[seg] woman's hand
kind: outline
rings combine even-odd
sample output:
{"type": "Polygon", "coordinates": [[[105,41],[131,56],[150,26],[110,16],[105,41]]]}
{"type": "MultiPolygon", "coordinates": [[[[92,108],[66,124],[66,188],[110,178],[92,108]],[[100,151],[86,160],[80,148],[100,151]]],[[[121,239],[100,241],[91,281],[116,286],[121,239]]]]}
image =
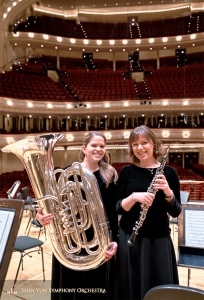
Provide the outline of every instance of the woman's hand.
{"type": "Polygon", "coordinates": [[[169,186],[165,176],[161,174],[162,175],[158,175],[158,177],[156,179],[154,184],[153,185],[154,188],[156,189],[163,190],[165,194],[169,196],[170,194],[171,196],[172,192],[169,186]]]}
{"type": "Polygon", "coordinates": [[[134,195],[135,195],[135,199],[136,201],[142,203],[140,204],[144,204],[148,206],[152,206],[153,201],[155,197],[155,194],[147,192],[135,192],[134,195]]]}
{"type": "Polygon", "coordinates": [[[111,242],[110,245],[109,250],[107,250],[104,252],[105,260],[106,261],[110,260],[116,253],[117,249],[118,246],[116,242],[111,242]]]}
{"type": "Polygon", "coordinates": [[[43,209],[45,208],[38,208],[38,213],[37,211],[36,218],[37,220],[41,225],[46,226],[50,225],[51,222],[53,218],[53,215],[51,214],[43,214],[43,209]]]}

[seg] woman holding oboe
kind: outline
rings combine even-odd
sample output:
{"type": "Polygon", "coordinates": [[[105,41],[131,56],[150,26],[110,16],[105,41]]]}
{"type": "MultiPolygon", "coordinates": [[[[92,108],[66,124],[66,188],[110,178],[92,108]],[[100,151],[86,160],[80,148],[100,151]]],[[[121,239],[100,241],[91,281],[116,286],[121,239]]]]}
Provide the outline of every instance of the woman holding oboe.
{"type": "Polygon", "coordinates": [[[132,131],[129,138],[129,157],[132,164],[127,166],[123,167],[120,173],[117,186],[117,212],[121,215],[119,235],[119,245],[117,253],[117,265],[115,293],[116,299],[127,299],[142,300],[149,289],[159,285],[168,284],[178,284],[179,282],[175,253],[172,241],[170,236],[169,215],[176,217],[180,214],[181,210],[180,193],[180,186],[177,173],[174,168],[165,165],[165,159],[160,163],[157,158],[164,156],[165,149],[152,131],[147,126],[139,126],[132,131]],[[143,225],[139,228],[137,228],[137,221],[143,225]],[[144,217],[144,220],[140,219],[140,215],[144,217]],[[132,239],[132,231],[135,235],[132,239]],[[134,231],[134,227],[138,229],[134,231]]]}

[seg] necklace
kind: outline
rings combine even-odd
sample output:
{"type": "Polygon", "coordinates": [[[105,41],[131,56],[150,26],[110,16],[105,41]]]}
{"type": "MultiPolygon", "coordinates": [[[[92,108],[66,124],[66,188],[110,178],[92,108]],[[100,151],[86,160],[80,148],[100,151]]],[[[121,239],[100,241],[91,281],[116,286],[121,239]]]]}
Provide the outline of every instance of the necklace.
{"type": "Polygon", "coordinates": [[[149,170],[153,176],[153,172],[154,168],[147,168],[147,170],[149,170]]]}

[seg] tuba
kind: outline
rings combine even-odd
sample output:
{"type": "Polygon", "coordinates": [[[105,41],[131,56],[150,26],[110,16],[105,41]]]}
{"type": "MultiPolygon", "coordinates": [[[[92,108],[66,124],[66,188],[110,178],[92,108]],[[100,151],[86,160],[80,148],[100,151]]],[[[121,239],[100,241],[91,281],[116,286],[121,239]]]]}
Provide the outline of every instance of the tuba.
{"type": "Polygon", "coordinates": [[[109,234],[109,224],[106,215],[98,186],[97,181],[93,173],[76,162],[66,169],[58,169],[54,170],[53,157],[52,155],[56,142],[64,136],[61,134],[46,134],[42,135],[29,137],[5,146],[2,150],[4,152],[11,152],[18,156],[26,169],[39,207],[43,207],[45,214],[51,213],[53,217],[51,224],[48,226],[49,236],[53,253],[56,257],[65,267],[76,270],[88,270],[96,268],[104,262],[104,252],[108,249],[110,241],[109,234]]]}

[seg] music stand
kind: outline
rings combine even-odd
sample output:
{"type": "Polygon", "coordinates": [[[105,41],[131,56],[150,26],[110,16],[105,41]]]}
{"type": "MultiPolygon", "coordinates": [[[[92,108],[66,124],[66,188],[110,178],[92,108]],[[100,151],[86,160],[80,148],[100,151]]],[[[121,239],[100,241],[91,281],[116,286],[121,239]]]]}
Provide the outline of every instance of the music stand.
{"type": "Polygon", "coordinates": [[[5,280],[9,266],[15,243],[18,232],[23,214],[24,202],[23,200],[7,199],[0,199],[0,212],[1,216],[0,225],[0,240],[1,244],[0,259],[0,298],[1,294],[4,284],[5,280]]]}
{"type": "Polygon", "coordinates": [[[200,201],[196,202],[189,202],[182,205],[182,211],[178,218],[178,266],[183,266],[188,268],[188,285],[189,287],[191,268],[197,268],[204,269],[204,238],[203,234],[204,228],[203,222],[204,210],[204,202],[200,201]]]}

